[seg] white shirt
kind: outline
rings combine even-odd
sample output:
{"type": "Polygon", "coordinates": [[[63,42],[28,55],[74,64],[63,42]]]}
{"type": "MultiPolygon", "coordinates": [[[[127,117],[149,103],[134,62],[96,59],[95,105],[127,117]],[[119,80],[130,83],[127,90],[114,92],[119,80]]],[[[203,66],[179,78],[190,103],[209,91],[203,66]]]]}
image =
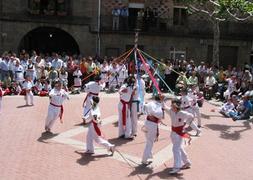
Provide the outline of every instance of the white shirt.
{"type": "Polygon", "coordinates": [[[128,87],[124,84],[123,84],[120,89],[119,92],[120,95],[120,99],[126,102],[129,102],[131,98],[133,91],[132,87],[128,87]]]}
{"type": "Polygon", "coordinates": [[[192,105],[191,104],[192,99],[188,96],[182,96],[181,99],[181,108],[183,108],[183,109],[192,105]]]}
{"type": "Polygon", "coordinates": [[[148,115],[154,116],[159,119],[163,119],[164,117],[163,109],[162,108],[162,104],[158,102],[148,102],[150,103],[144,104],[144,112],[148,115]]]}
{"type": "Polygon", "coordinates": [[[13,70],[14,76],[16,81],[20,81],[19,82],[24,80],[24,70],[23,66],[19,65],[20,66],[15,66],[13,70]]]}
{"type": "Polygon", "coordinates": [[[33,86],[33,83],[30,81],[25,81],[23,84],[23,89],[27,90],[31,90],[33,86]]]}
{"type": "Polygon", "coordinates": [[[186,121],[191,120],[195,119],[193,118],[195,117],[191,114],[187,112],[183,111],[175,112],[170,108],[169,109],[166,105],[164,108],[164,109],[166,113],[170,116],[171,120],[171,125],[174,127],[184,126],[186,122],[186,121]]]}
{"type": "Polygon", "coordinates": [[[85,91],[86,93],[90,93],[91,92],[92,93],[99,94],[100,90],[101,92],[102,86],[100,84],[94,81],[92,81],[88,83],[85,85],[85,91]]]}
{"type": "Polygon", "coordinates": [[[60,106],[64,103],[62,102],[68,98],[68,93],[63,89],[60,90],[60,91],[54,88],[54,89],[51,90],[49,94],[50,99],[51,97],[50,101],[51,103],[56,105],[60,106]]]}
{"type": "Polygon", "coordinates": [[[58,60],[54,59],[52,62],[52,67],[56,69],[56,70],[60,70],[64,65],[63,61],[60,59],[56,59],[58,60]]]}
{"type": "Polygon", "coordinates": [[[212,75],[211,77],[207,76],[205,80],[205,85],[210,86],[212,86],[216,84],[216,80],[212,75]]]}

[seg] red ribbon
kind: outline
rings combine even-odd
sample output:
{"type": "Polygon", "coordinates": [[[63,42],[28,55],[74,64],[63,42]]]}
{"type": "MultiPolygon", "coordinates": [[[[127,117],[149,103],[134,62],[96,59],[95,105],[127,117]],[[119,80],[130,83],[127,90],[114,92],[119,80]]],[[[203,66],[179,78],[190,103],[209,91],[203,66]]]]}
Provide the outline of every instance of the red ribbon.
{"type": "Polygon", "coordinates": [[[92,124],[93,122],[93,126],[98,136],[101,136],[102,134],[96,122],[95,123],[93,119],[92,124]]]}
{"type": "Polygon", "coordinates": [[[62,120],[64,109],[63,110],[63,105],[58,105],[51,103],[49,104],[52,105],[52,106],[61,108],[60,115],[59,114],[60,120],[62,120]]]}
{"type": "Polygon", "coordinates": [[[185,125],[181,126],[175,127],[172,126],[172,131],[174,132],[183,138],[190,138],[189,134],[183,132],[184,127],[185,125]]]}
{"type": "Polygon", "coordinates": [[[122,100],[120,100],[123,105],[122,110],[122,117],[123,127],[127,126],[126,125],[127,111],[127,106],[129,103],[122,100]]]}
{"type": "Polygon", "coordinates": [[[138,49],[138,54],[143,64],[146,71],[150,77],[153,83],[159,94],[161,94],[161,91],[157,82],[151,72],[148,68],[148,67],[144,59],[138,49]]]}

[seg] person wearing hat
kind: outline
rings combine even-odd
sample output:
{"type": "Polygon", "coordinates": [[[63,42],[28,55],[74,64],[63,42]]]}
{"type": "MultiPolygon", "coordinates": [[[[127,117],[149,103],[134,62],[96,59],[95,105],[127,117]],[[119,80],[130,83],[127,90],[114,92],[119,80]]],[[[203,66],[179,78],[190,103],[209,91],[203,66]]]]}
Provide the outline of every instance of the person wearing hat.
{"type": "MultiPolygon", "coordinates": [[[[182,110],[187,112],[193,115],[194,116],[196,112],[193,109],[193,104],[194,106],[193,100],[188,94],[188,93],[187,89],[182,89],[181,92],[181,108],[182,110]]],[[[190,124],[190,127],[194,130],[196,131],[196,136],[199,136],[201,132],[201,131],[196,125],[194,121],[193,120],[190,124]]],[[[201,122],[199,119],[199,126],[201,126],[201,122]]],[[[196,104],[195,105],[196,107],[196,104]]]]}
{"type": "Polygon", "coordinates": [[[191,113],[184,111],[181,110],[181,100],[179,99],[173,99],[171,102],[171,106],[170,108],[163,104],[163,108],[166,113],[170,116],[172,128],[171,135],[170,135],[172,142],[173,146],[172,149],[174,158],[174,162],[173,169],[168,173],[173,174],[179,173],[178,172],[182,169],[186,169],[191,167],[191,162],[188,157],[185,151],[183,146],[184,138],[190,138],[190,136],[186,133],[184,131],[186,124],[191,124],[192,120],[193,122],[194,117],[191,113]]]}
{"type": "Polygon", "coordinates": [[[63,102],[67,99],[69,99],[68,94],[63,88],[62,90],[62,85],[60,81],[58,80],[54,82],[54,88],[50,91],[49,95],[50,103],[48,107],[48,113],[46,118],[45,127],[46,132],[50,132],[53,125],[58,118],[59,116],[60,118],[61,123],[63,123],[62,119],[63,115],[63,102]]]}
{"type": "Polygon", "coordinates": [[[98,104],[100,100],[99,97],[95,96],[93,96],[91,100],[91,106],[90,111],[83,115],[86,117],[86,124],[88,124],[88,132],[86,138],[86,153],[89,154],[94,154],[94,151],[93,140],[100,145],[105,147],[113,154],[115,150],[115,145],[114,145],[110,143],[102,137],[102,134],[100,128],[99,128],[101,124],[100,115],[101,115],[100,110],[98,104]]]}
{"type": "MultiPolygon", "coordinates": [[[[83,113],[84,115],[87,114],[91,107],[92,106],[91,101],[94,96],[99,96],[99,92],[101,91],[102,87],[100,84],[100,82],[101,78],[99,76],[95,76],[94,81],[90,81],[89,83],[85,84],[85,88],[84,89],[87,94],[83,102],[83,113]]],[[[87,117],[84,117],[84,119],[83,123],[85,124],[85,118],[87,117]]]]}
{"type": "Polygon", "coordinates": [[[131,109],[131,101],[133,96],[134,90],[134,82],[132,78],[130,76],[129,78],[125,80],[124,84],[120,87],[119,92],[120,97],[120,101],[118,105],[119,120],[118,121],[119,138],[132,139],[133,139],[132,132],[132,125],[130,109],[131,109]]]}
{"type": "Polygon", "coordinates": [[[147,116],[143,130],[145,133],[146,139],[146,143],[142,159],[142,164],[147,165],[151,163],[152,163],[152,150],[154,142],[158,139],[159,133],[158,125],[164,117],[164,115],[162,103],[163,98],[161,95],[157,95],[156,97],[155,95],[155,100],[150,102],[146,104],[144,104],[144,112],[147,116]]]}

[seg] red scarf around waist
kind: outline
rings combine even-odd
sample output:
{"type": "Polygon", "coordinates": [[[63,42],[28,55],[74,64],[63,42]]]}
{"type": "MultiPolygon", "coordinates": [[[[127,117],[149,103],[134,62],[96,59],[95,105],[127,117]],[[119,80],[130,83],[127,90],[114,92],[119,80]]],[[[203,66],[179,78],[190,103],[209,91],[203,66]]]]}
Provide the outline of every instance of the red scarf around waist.
{"type": "Polygon", "coordinates": [[[93,122],[93,126],[98,136],[101,136],[102,134],[98,126],[97,121],[96,123],[93,119],[92,124],[93,122]]]}
{"type": "Polygon", "coordinates": [[[127,105],[129,105],[129,102],[125,102],[125,101],[121,99],[120,101],[123,105],[122,110],[122,117],[123,127],[127,126],[126,125],[127,113],[127,105]]]}
{"type": "Polygon", "coordinates": [[[98,96],[100,94],[96,93],[89,92],[89,94],[88,92],[83,102],[83,108],[84,106],[84,105],[87,100],[89,96],[93,95],[94,96],[98,96]]]}
{"type": "Polygon", "coordinates": [[[181,126],[175,127],[172,126],[172,131],[174,132],[183,138],[190,138],[189,134],[188,134],[184,132],[183,131],[185,125],[181,126]]]}
{"type": "Polygon", "coordinates": [[[158,141],[159,133],[159,128],[158,124],[160,121],[160,119],[154,116],[150,115],[148,115],[147,118],[148,121],[152,122],[157,124],[157,128],[156,141],[158,141]]]}
{"type": "Polygon", "coordinates": [[[54,104],[51,102],[50,101],[50,105],[52,105],[52,106],[61,108],[60,115],[59,114],[60,120],[62,120],[64,109],[63,110],[63,105],[58,105],[54,104]]]}

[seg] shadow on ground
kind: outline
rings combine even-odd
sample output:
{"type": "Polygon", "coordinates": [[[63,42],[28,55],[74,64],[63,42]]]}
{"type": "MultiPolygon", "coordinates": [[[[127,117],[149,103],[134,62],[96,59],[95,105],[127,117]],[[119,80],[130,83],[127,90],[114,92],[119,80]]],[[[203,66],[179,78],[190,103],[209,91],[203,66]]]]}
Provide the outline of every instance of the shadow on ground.
{"type": "Polygon", "coordinates": [[[84,152],[75,151],[75,153],[79,154],[81,157],[79,159],[78,158],[76,162],[81,165],[83,166],[89,164],[90,162],[99,160],[99,158],[104,158],[112,156],[110,155],[105,154],[101,155],[87,154],[84,152]]]}
{"type": "Polygon", "coordinates": [[[169,172],[170,170],[171,172],[172,168],[167,168],[162,171],[148,175],[145,179],[147,180],[151,180],[155,178],[156,177],[158,177],[159,179],[163,179],[178,180],[184,180],[183,174],[182,171],[177,174],[173,175],[170,175],[169,172]]]}
{"type": "Polygon", "coordinates": [[[221,132],[220,137],[224,139],[231,140],[235,141],[240,139],[241,137],[241,133],[248,130],[252,129],[251,125],[249,124],[252,122],[248,121],[244,121],[242,126],[238,125],[234,126],[231,126],[219,124],[212,124],[204,125],[208,128],[215,131],[219,131],[221,132]],[[233,130],[233,128],[241,128],[241,130],[233,130]]]}
{"type": "Polygon", "coordinates": [[[37,141],[40,142],[45,143],[49,143],[47,142],[45,141],[48,140],[52,138],[53,138],[59,134],[57,133],[55,134],[51,132],[44,132],[40,135],[42,136],[38,138],[37,141]]]}

